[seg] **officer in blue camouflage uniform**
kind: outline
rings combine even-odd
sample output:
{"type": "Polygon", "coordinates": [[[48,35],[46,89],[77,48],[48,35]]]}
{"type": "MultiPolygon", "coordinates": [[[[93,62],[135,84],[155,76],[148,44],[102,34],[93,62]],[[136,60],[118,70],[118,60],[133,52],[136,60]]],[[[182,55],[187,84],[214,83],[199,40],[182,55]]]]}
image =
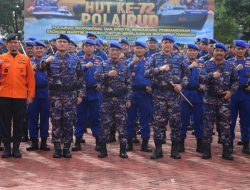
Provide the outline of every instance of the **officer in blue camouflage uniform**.
{"type": "Polygon", "coordinates": [[[202,57],[208,54],[208,45],[209,41],[208,38],[201,38],[200,43],[200,48],[201,50],[198,55],[198,58],[202,57]]]}
{"type": "Polygon", "coordinates": [[[217,42],[215,46],[212,60],[205,63],[202,72],[201,76],[202,80],[206,86],[206,91],[204,101],[204,125],[203,148],[203,153],[202,158],[207,159],[211,158],[211,153],[212,133],[215,122],[219,127],[221,131],[221,136],[223,145],[223,149],[222,158],[228,160],[232,160],[233,158],[230,149],[230,136],[231,114],[231,96],[235,93],[238,88],[238,73],[233,64],[229,62],[224,59],[227,49],[223,43],[217,42]]]}
{"type": "Polygon", "coordinates": [[[249,89],[250,81],[250,58],[246,58],[245,56],[248,45],[245,41],[241,40],[236,40],[234,41],[235,51],[235,57],[229,60],[227,60],[233,63],[237,66],[242,64],[242,68],[239,72],[239,88],[232,98],[232,108],[231,113],[232,111],[232,117],[231,134],[230,134],[232,142],[231,146],[232,146],[233,149],[233,141],[235,137],[235,133],[234,132],[238,115],[239,114],[240,121],[241,135],[241,139],[243,142],[243,148],[242,152],[246,154],[250,154],[249,144],[250,136],[250,87],[249,89]]]}
{"type": "Polygon", "coordinates": [[[55,151],[53,155],[54,158],[59,158],[63,155],[66,158],[71,158],[70,148],[73,138],[73,127],[75,123],[76,117],[76,113],[77,105],[81,102],[85,95],[85,86],[83,83],[83,71],[79,59],[76,57],[71,55],[67,52],[70,40],[69,37],[63,34],[58,35],[58,36],[55,44],[58,50],[54,56],[49,56],[46,60],[42,62],[42,69],[46,69],[48,73],[49,93],[50,112],[52,127],[52,142],[54,143],[55,151]],[[61,143],[64,142],[63,153],[62,154],[61,143]]]}
{"type": "Polygon", "coordinates": [[[206,55],[199,58],[199,60],[203,62],[204,63],[208,61],[212,58],[213,54],[214,44],[215,44],[218,42],[214,39],[209,39],[208,46],[208,54],[206,54],[206,55]]]}
{"type": "Polygon", "coordinates": [[[98,145],[99,145],[98,141],[99,131],[100,126],[99,125],[99,117],[101,98],[101,92],[100,94],[101,86],[94,77],[94,74],[98,65],[103,61],[103,59],[94,55],[94,51],[96,47],[96,42],[90,39],[87,39],[84,44],[84,51],[85,53],[80,59],[83,69],[84,74],[84,78],[86,82],[86,96],[82,102],[78,105],[77,110],[77,120],[75,128],[75,132],[76,140],[75,145],[72,149],[72,151],[77,151],[81,150],[81,145],[80,145],[84,130],[86,129],[86,125],[89,121],[92,131],[92,135],[96,138],[96,150],[99,150],[98,145]]]}
{"type": "Polygon", "coordinates": [[[163,35],[162,42],[161,40],[162,51],[156,54],[151,57],[149,62],[150,66],[146,71],[145,76],[153,79],[153,86],[154,92],[153,96],[154,106],[154,118],[153,122],[154,136],[154,140],[156,148],[151,157],[153,159],[163,157],[162,150],[162,142],[164,135],[165,129],[167,125],[169,119],[169,123],[171,130],[171,139],[172,143],[171,150],[171,157],[175,159],[180,159],[181,157],[178,150],[180,139],[181,118],[180,101],[180,95],[178,94],[182,89],[182,79],[184,71],[183,68],[183,64],[184,58],[177,54],[173,53],[173,48],[175,40],[172,36],[168,35],[163,35]]]}
{"type": "Polygon", "coordinates": [[[49,151],[50,149],[47,145],[47,141],[49,125],[49,109],[48,86],[48,80],[46,72],[42,72],[36,69],[40,67],[40,64],[45,53],[45,51],[46,45],[42,42],[38,41],[34,41],[34,58],[31,58],[31,62],[32,62],[35,73],[36,89],[35,93],[35,97],[32,103],[28,107],[28,116],[29,114],[28,121],[29,135],[32,142],[31,146],[26,148],[28,152],[29,151],[34,151],[39,149],[38,142],[39,132],[40,130],[40,134],[41,142],[40,149],[45,151],[49,151]],[[38,127],[38,123],[40,117],[40,124],[38,127]]]}
{"type": "Polygon", "coordinates": [[[146,44],[142,42],[136,41],[135,44],[135,57],[129,61],[129,68],[132,78],[131,85],[132,83],[132,93],[130,97],[131,106],[128,110],[128,119],[127,123],[128,129],[128,142],[127,151],[133,151],[133,139],[135,128],[135,124],[138,115],[139,119],[141,128],[141,134],[143,141],[141,147],[141,151],[148,152],[152,152],[151,148],[148,147],[148,143],[150,136],[150,123],[152,112],[152,94],[151,79],[144,77],[145,69],[149,67],[148,63],[144,55],[146,51],[146,44]]]}
{"type": "Polygon", "coordinates": [[[97,39],[96,44],[96,50],[94,52],[95,55],[102,58],[103,60],[107,60],[108,58],[107,54],[106,53],[103,49],[104,48],[104,44],[102,40],[101,39],[97,39]]]}
{"type": "Polygon", "coordinates": [[[187,81],[183,93],[193,105],[193,107],[192,107],[184,100],[182,100],[181,105],[181,113],[182,125],[180,133],[181,142],[180,147],[180,152],[184,152],[185,150],[184,142],[186,138],[187,129],[190,123],[190,119],[191,113],[193,117],[193,121],[194,133],[196,137],[197,141],[197,146],[196,150],[197,152],[201,152],[202,147],[203,129],[203,98],[205,87],[200,83],[199,74],[200,76],[200,71],[203,65],[202,61],[197,60],[198,53],[200,49],[199,48],[196,44],[188,44],[187,47],[188,48],[187,53],[188,58],[184,61],[185,75],[185,77],[187,81]],[[195,67],[192,66],[194,65],[195,67]]]}
{"type": "Polygon", "coordinates": [[[100,146],[100,153],[97,157],[103,158],[107,156],[107,150],[106,145],[108,141],[109,131],[110,133],[110,127],[115,124],[119,134],[120,146],[120,158],[127,158],[128,156],[126,152],[127,135],[126,122],[127,116],[127,112],[126,108],[130,108],[131,104],[128,100],[129,100],[128,94],[129,78],[129,73],[127,63],[120,60],[120,56],[122,48],[119,43],[110,43],[110,59],[99,65],[95,74],[95,78],[102,83],[102,91],[103,93],[100,120],[100,134],[99,138],[100,146]]]}
{"type": "Polygon", "coordinates": [[[147,44],[148,51],[146,52],[145,57],[148,58],[152,56],[154,54],[159,52],[158,47],[158,42],[156,37],[148,37],[146,42],[147,44]]]}
{"type": "Polygon", "coordinates": [[[119,43],[121,45],[122,49],[122,55],[124,56],[123,59],[126,60],[133,58],[133,55],[130,51],[130,45],[128,41],[129,40],[123,39],[121,39],[119,43]]]}

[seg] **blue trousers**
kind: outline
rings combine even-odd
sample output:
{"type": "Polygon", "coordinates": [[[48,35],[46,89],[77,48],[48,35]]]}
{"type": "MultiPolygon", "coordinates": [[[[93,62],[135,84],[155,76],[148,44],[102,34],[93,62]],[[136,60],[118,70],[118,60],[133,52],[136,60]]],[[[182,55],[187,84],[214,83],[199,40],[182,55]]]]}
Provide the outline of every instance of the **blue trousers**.
{"type": "Polygon", "coordinates": [[[196,138],[198,138],[202,139],[203,135],[203,103],[191,103],[195,106],[193,107],[192,107],[186,102],[182,101],[181,106],[181,117],[182,123],[180,133],[180,138],[182,139],[186,139],[187,128],[190,124],[190,119],[192,115],[193,118],[193,122],[194,130],[196,138]]]}
{"type": "Polygon", "coordinates": [[[47,98],[35,98],[33,102],[33,103],[28,106],[28,124],[29,134],[31,138],[38,138],[39,136],[39,129],[40,131],[40,137],[47,137],[49,136],[48,132],[49,128],[49,99],[47,98]],[[40,125],[38,125],[39,117],[40,119],[40,125]]]}
{"type": "Polygon", "coordinates": [[[138,92],[134,92],[132,96],[132,104],[130,108],[128,110],[128,114],[127,129],[128,139],[132,139],[134,134],[135,129],[135,125],[138,117],[140,122],[141,132],[142,139],[147,140],[149,140],[150,136],[150,122],[152,119],[152,97],[145,92],[140,92],[142,91],[138,92]]]}
{"type": "Polygon", "coordinates": [[[77,110],[77,117],[75,129],[75,136],[78,137],[82,137],[85,129],[88,123],[91,125],[92,134],[94,137],[98,137],[100,132],[100,106],[101,102],[100,99],[96,99],[94,100],[84,100],[78,105],[77,110]]]}

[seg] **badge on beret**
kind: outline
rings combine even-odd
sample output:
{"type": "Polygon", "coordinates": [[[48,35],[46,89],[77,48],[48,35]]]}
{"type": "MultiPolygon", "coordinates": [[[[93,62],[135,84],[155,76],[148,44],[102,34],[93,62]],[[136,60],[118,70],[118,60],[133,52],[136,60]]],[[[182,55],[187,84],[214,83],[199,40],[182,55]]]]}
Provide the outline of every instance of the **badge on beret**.
{"type": "Polygon", "coordinates": [[[8,73],[8,69],[6,67],[4,70],[4,73],[8,73]]]}

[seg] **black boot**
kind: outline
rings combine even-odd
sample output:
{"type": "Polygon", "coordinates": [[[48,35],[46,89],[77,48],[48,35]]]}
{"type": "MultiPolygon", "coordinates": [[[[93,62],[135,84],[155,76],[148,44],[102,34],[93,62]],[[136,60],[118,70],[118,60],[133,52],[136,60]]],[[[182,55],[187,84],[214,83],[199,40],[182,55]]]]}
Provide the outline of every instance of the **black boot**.
{"type": "Polygon", "coordinates": [[[109,143],[117,141],[116,140],[116,135],[115,137],[116,133],[116,129],[115,126],[111,126],[110,131],[110,133],[108,141],[109,143]]]}
{"type": "Polygon", "coordinates": [[[81,141],[82,137],[76,137],[76,139],[74,147],[72,147],[72,151],[80,151],[81,149],[81,141]]]}
{"type": "Polygon", "coordinates": [[[138,138],[137,139],[137,134],[135,130],[133,140],[134,145],[135,144],[139,144],[140,142],[138,138]]]}
{"type": "Polygon", "coordinates": [[[11,147],[10,143],[4,143],[4,151],[2,155],[2,158],[7,158],[11,157],[11,147]]]}
{"type": "Polygon", "coordinates": [[[202,150],[203,155],[202,153],[202,159],[210,159],[211,157],[211,144],[209,143],[203,143],[202,147],[203,145],[203,152],[202,150]]]}
{"type": "Polygon", "coordinates": [[[50,149],[47,144],[47,137],[41,137],[41,141],[40,150],[46,151],[50,151],[50,149]]]}
{"type": "Polygon", "coordinates": [[[106,143],[104,144],[100,144],[100,152],[98,156],[100,158],[104,158],[108,156],[107,151],[106,143]]]}
{"type": "Polygon", "coordinates": [[[72,156],[70,150],[70,145],[72,144],[68,143],[64,143],[63,152],[63,157],[66,158],[71,158],[72,156]]]}
{"type": "Polygon", "coordinates": [[[185,141],[186,140],[182,139],[179,144],[179,151],[180,153],[185,152],[185,141]]]}
{"type": "Polygon", "coordinates": [[[250,154],[249,141],[243,141],[243,147],[242,152],[246,154],[250,154]]]}
{"type": "Polygon", "coordinates": [[[20,147],[20,143],[13,143],[12,156],[16,158],[21,158],[22,156],[22,155],[19,148],[20,147]]]}
{"type": "Polygon", "coordinates": [[[126,150],[126,143],[125,142],[121,142],[120,145],[120,152],[119,156],[124,159],[127,158],[128,158],[128,156],[126,150]]]}
{"type": "Polygon", "coordinates": [[[233,160],[233,157],[230,151],[229,145],[224,145],[223,143],[223,149],[222,158],[226,160],[233,160]]]}
{"type": "Polygon", "coordinates": [[[154,150],[151,156],[151,159],[156,159],[164,157],[163,156],[162,147],[162,143],[160,142],[155,142],[156,149],[154,150]]]}
{"type": "Polygon", "coordinates": [[[96,143],[95,148],[96,151],[100,151],[100,145],[98,137],[94,138],[96,139],[96,143]]]}
{"type": "Polygon", "coordinates": [[[233,140],[232,140],[229,145],[229,150],[232,155],[234,151],[234,149],[233,140]]]}
{"type": "Polygon", "coordinates": [[[145,140],[143,139],[141,147],[141,151],[146,152],[152,152],[152,150],[148,145],[148,140],[145,140]]]}
{"type": "Polygon", "coordinates": [[[202,140],[198,138],[197,139],[197,143],[196,152],[202,153],[202,147],[203,149],[202,144],[202,140]]]}
{"type": "Polygon", "coordinates": [[[179,153],[179,143],[180,145],[179,141],[173,141],[171,147],[171,158],[177,159],[181,159],[181,155],[179,153]]]}
{"type": "Polygon", "coordinates": [[[62,156],[62,154],[61,143],[57,143],[59,142],[55,143],[54,142],[54,146],[55,150],[53,156],[53,158],[61,158],[62,156]]]}
{"type": "Polygon", "coordinates": [[[36,138],[31,138],[32,143],[31,146],[26,148],[27,151],[34,151],[39,149],[38,146],[38,139],[36,138]]]}
{"type": "Polygon", "coordinates": [[[129,151],[133,151],[133,140],[131,139],[130,138],[127,142],[127,149],[125,150],[129,151]]]}
{"type": "Polygon", "coordinates": [[[244,143],[244,141],[240,140],[238,140],[237,144],[239,145],[243,145],[244,143]]]}
{"type": "Polygon", "coordinates": [[[166,133],[166,129],[165,127],[163,134],[162,144],[166,144],[166,140],[167,138],[166,133]]]}

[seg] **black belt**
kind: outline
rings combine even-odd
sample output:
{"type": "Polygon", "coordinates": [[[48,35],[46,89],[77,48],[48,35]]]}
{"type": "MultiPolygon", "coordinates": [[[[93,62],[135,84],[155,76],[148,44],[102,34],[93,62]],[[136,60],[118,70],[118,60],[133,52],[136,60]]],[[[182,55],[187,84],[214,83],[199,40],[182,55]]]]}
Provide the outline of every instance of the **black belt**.
{"type": "Polygon", "coordinates": [[[145,91],[147,87],[147,86],[133,85],[132,87],[133,91],[145,91]]]}
{"type": "Polygon", "coordinates": [[[48,84],[36,84],[35,88],[36,86],[36,89],[43,89],[48,87],[48,84]]]}
{"type": "Polygon", "coordinates": [[[249,86],[247,85],[240,85],[238,89],[239,90],[244,90],[249,86]]]}
{"type": "Polygon", "coordinates": [[[67,86],[57,85],[49,85],[49,90],[56,91],[68,92],[69,91],[75,91],[79,89],[80,88],[76,85],[67,86]]]}
{"type": "Polygon", "coordinates": [[[173,91],[174,90],[173,86],[167,85],[165,86],[153,85],[153,89],[155,90],[164,91],[172,90],[173,91]]]}
{"type": "Polygon", "coordinates": [[[195,90],[193,91],[199,90],[199,86],[186,86],[185,89],[190,90],[195,90]]]}
{"type": "Polygon", "coordinates": [[[86,86],[86,89],[89,90],[96,90],[96,87],[98,86],[94,85],[89,85],[91,86],[86,86]]]}
{"type": "Polygon", "coordinates": [[[103,93],[103,96],[106,97],[121,97],[126,96],[128,92],[127,88],[124,88],[120,89],[115,89],[114,91],[108,92],[107,91],[103,93]]]}
{"type": "Polygon", "coordinates": [[[225,93],[220,94],[222,93],[212,92],[208,91],[207,94],[212,97],[222,99],[225,95],[225,93]]]}

